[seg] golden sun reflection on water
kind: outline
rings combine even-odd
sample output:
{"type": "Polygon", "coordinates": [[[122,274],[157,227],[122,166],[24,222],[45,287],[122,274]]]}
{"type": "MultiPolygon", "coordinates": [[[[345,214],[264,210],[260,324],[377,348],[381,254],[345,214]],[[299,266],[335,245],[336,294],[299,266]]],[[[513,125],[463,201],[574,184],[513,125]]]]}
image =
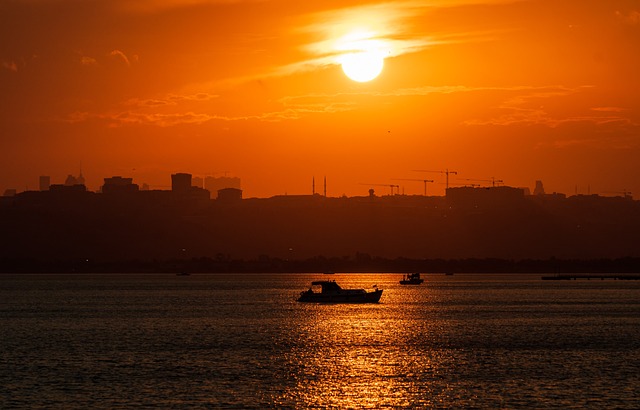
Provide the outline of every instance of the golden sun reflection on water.
{"type": "Polygon", "coordinates": [[[379,285],[386,291],[379,305],[305,305],[299,319],[298,341],[288,357],[288,364],[300,371],[295,376],[297,384],[283,394],[281,403],[303,403],[307,407],[362,408],[433,406],[437,403],[438,389],[425,389],[425,380],[439,380],[439,362],[442,358],[442,351],[425,349],[420,341],[431,333],[437,331],[435,322],[431,320],[422,320],[421,316],[429,313],[419,309],[429,297],[429,290],[425,287],[418,289],[404,289],[389,283],[379,285]],[[399,297],[405,301],[401,306],[397,304],[399,297]]]}
{"type": "Polygon", "coordinates": [[[335,280],[346,288],[378,286],[384,290],[380,305],[320,305],[295,302],[297,296],[318,274],[249,275],[239,280],[237,275],[192,275],[189,280],[165,275],[72,275],[8,276],[3,283],[3,334],[0,345],[7,366],[0,366],[0,384],[9,394],[0,394],[0,408],[88,408],[155,407],[262,408],[639,408],[637,364],[640,360],[640,285],[631,281],[540,281],[540,275],[427,275],[424,287],[403,287],[398,284],[401,274],[335,274],[335,280]]]}

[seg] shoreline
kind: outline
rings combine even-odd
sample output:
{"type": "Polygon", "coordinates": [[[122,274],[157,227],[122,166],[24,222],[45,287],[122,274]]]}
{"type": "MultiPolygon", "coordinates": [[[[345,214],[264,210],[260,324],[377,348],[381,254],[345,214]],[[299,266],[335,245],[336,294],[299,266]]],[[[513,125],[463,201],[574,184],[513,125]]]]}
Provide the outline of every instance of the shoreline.
{"type": "Polygon", "coordinates": [[[613,259],[530,259],[518,260],[496,259],[412,259],[402,258],[390,259],[373,257],[361,258],[335,258],[319,257],[301,260],[286,260],[264,256],[256,260],[199,258],[158,260],[108,260],[98,261],[86,259],[49,260],[29,259],[0,259],[0,274],[43,273],[158,273],[174,274],[184,272],[191,274],[196,273],[322,273],[326,272],[343,273],[396,273],[419,272],[431,275],[463,273],[533,273],[561,275],[565,274],[589,274],[612,275],[640,274],[640,258],[632,257],[613,259]]]}

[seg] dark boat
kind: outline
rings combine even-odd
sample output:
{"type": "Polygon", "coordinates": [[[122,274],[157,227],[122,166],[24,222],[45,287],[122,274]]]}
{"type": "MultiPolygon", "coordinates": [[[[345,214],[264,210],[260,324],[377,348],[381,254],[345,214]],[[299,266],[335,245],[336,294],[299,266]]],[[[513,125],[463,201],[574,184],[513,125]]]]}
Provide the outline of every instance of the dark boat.
{"type": "Polygon", "coordinates": [[[405,285],[418,285],[423,283],[425,281],[420,277],[420,273],[414,273],[412,274],[404,275],[402,281],[401,279],[400,284],[405,285]]]}
{"type": "Polygon", "coordinates": [[[325,303],[378,303],[383,291],[374,286],[375,290],[367,292],[363,289],[342,289],[335,281],[313,281],[310,289],[301,293],[297,301],[300,302],[325,303]],[[314,286],[320,286],[322,290],[318,291],[312,290],[314,286]]]}

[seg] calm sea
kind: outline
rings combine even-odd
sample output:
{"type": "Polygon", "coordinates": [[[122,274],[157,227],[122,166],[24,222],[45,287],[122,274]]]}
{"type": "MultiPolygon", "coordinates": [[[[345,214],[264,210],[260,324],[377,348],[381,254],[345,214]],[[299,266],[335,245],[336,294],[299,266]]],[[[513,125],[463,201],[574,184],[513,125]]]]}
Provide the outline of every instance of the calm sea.
{"type": "Polygon", "coordinates": [[[127,408],[131,407],[198,408],[640,408],[640,282],[604,280],[557,282],[540,280],[540,275],[427,275],[424,286],[399,286],[399,274],[285,274],[165,275],[7,275],[0,277],[0,408],[127,408]],[[385,290],[380,303],[373,305],[321,305],[296,303],[295,298],[314,280],[333,278],[344,287],[370,288],[374,284],[385,290]]]}

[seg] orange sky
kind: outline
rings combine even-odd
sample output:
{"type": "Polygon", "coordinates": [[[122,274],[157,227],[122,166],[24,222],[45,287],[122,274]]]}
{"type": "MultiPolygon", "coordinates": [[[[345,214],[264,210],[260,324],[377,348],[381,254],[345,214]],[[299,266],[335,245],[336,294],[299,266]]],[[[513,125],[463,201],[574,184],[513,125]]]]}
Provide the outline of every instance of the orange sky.
{"type": "Polygon", "coordinates": [[[406,194],[422,194],[422,182],[392,180],[396,178],[436,180],[427,187],[431,194],[444,194],[444,175],[412,172],[417,169],[458,171],[451,184],[469,183],[468,179],[502,178],[506,185],[532,187],[539,178],[548,192],[608,194],[628,190],[640,195],[640,3],[636,1],[514,1],[480,0],[367,2],[357,1],[107,0],[17,0],[0,2],[0,194],[5,188],[36,189],[38,175],[51,175],[53,183],[62,183],[67,174],[77,174],[81,163],[89,189],[96,190],[105,176],[120,175],[158,187],[169,185],[172,171],[204,175],[223,172],[241,178],[245,197],[310,193],[313,175],[317,185],[326,175],[329,195],[366,195],[368,188],[360,183],[402,184],[406,194]],[[354,31],[364,32],[383,46],[387,56],[382,74],[372,82],[358,83],[347,78],[336,61],[340,39],[354,31]]]}

